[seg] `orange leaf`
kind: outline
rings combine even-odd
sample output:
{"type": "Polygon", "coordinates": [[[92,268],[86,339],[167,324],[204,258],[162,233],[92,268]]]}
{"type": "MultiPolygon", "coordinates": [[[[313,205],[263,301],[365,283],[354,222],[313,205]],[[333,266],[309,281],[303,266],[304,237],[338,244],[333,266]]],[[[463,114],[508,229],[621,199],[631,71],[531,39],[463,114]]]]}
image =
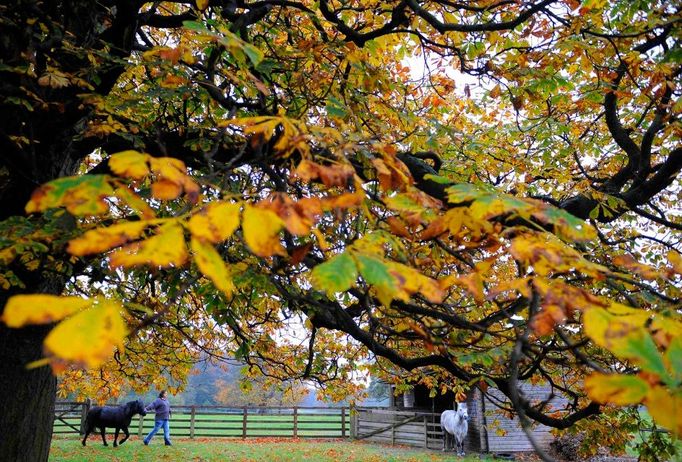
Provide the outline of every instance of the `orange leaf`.
{"type": "Polygon", "coordinates": [[[483,281],[479,272],[474,271],[468,274],[459,277],[453,280],[454,283],[465,288],[474,298],[476,302],[483,303],[485,300],[484,290],[483,285],[483,281]]]}
{"type": "Polygon", "coordinates": [[[638,262],[630,255],[621,255],[613,258],[613,263],[616,265],[621,266],[635,273],[648,280],[655,280],[663,275],[657,270],[657,269],[648,265],[638,262]]]}
{"type": "Polygon", "coordinates": [[[360,193],[347,193],[339,195],[333,196],[329,196],[322,199],[321,203],[323,210],[332,210],[337,208],[341,209],[345,209],[358,206],[364,201],[364,194],[360,193]]]}
{"type": "Polygon", "coordinates": [[[262,202],[258,206],[271,210],[275,213],[282,219],[287,230],[294,235],[302,236],[308,234],[316,216],[322,212],[321,201],[316,198],[306,198],[296,202],[291,199],[288,195],[281,193],[276,193],[271,196],[269,202],[262,202]]]}
{"type": "Polygon", "coordinates": [[[182,188],[180,184],[164,179],[160,179],[152,184],[151,187],[152,196],[157,199],[162,200],[173,200],[179,197],[182,192],[182,188]]]}
{"type": "Polygon", "coordinates": [[[307,160],[303,160],[297,167],[294,173],[296,176],[305,181],[320,179],[325,186],[330,187],[334,186],[347,187],[351,184],[355,171],[351,165],[341,164],[326,166],[307,160]]]}

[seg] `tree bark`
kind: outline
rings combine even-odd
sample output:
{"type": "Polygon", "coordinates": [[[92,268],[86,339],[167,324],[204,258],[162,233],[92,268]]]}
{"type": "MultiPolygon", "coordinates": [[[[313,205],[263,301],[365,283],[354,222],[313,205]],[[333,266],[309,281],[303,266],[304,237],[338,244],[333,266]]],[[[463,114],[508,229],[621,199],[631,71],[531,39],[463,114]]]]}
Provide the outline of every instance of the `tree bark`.
{"type": "Polygon", "coordinates": [[[0,407],[2,414],[0,421],[0,453],[4,462],[28,462],[47,461],[51,442],[55,403],[56,380],[50,368],[45,366],[28,370],[25,365],[42,357],[42,342],[51,326],[33,326],[21,329],[10,329],[0,322],[0,362],[2,369],[0,376],[0,407]]]}

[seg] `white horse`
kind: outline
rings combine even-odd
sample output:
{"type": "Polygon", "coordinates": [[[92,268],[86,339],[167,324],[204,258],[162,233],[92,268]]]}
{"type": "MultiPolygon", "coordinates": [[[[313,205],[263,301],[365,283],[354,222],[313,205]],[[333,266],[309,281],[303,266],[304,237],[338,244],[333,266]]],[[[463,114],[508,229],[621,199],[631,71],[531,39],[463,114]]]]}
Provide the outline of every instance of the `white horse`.
{"type": "Polygon", "coordinates": [[[468,430],[468,418],[467,403],[457,403],[457,410],[446,410],[441,414],[440,423],[443,430],[443,451],[448,450],[448,439],[452,436],[454,436],[456,447],[455,449],[458,455],[465,456],[464,443],[468,430]]]}

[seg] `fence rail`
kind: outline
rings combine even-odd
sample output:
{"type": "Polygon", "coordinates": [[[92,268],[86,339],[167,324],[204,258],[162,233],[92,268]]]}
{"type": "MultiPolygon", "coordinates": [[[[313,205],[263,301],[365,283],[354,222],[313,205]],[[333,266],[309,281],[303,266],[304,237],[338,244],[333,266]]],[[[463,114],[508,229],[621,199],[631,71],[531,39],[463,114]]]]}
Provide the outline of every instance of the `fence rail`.
{"type": "MultiPolygon", "coordinates": [[[[171,422],[173,436],[194,438],[201,437],[223,437],[242,438],[265,437],[329,438],[349,438],[353,431],[349,407],[332,408],[326,407],[245,407],[223,406],[173,406],[171,422]]],[[[90,402],[56,402],[53,434],[82,434],[86,414],[90,402]]],[[[131,423],[130,432],[142,436],[151,430],[154,424],[154,417],[151,413],[145,417],[136,416],[131,423]]]]}

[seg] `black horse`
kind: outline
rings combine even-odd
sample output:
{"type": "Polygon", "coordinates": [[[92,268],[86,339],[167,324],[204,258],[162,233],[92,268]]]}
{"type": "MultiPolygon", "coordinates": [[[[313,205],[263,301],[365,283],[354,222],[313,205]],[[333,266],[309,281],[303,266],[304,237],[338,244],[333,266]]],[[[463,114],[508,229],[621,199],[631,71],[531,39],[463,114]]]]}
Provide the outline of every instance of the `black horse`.
{"type": "Polygon", "coordinates": [[[115,428],[115,436],[113,446],[115,447],[119,444],[123,444],[129,437],[128,427],[134,415],[137,414],[146,415],[143,402],[140,400],[132,401],[120,406],[97,406],[93,407],[88,411],[85,422],[85,434],[81,444],[84,446],[89,435],[96,427],[100,429],[103,443],[107,447],[107,442],[105,436],[105,427],[115,428]],[[117,441],[121,428],[126,435],[118,444],[117,441]]]}

